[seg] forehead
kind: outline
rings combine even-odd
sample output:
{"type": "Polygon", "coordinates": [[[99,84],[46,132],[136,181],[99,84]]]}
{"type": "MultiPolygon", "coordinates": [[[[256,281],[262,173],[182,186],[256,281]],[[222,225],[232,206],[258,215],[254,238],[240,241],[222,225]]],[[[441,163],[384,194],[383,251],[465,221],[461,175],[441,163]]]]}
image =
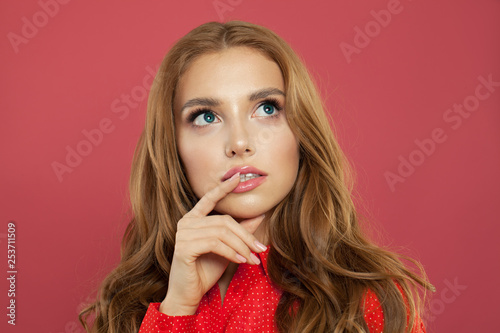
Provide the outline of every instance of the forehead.
{"type": "Polygon", "coordinates": [[[204,54],[193,61],[179,80],[176,92],[175,101],[175,108],[177,111],[184,101],[192,98],[211,97],[219,99],[223,101],[247,96],[251,92],[264,87],[273,87],[284,91],[284,82],[280,68],[275,62],[256,50],[245,47],[234,47],[215,53],[204,54]]]}

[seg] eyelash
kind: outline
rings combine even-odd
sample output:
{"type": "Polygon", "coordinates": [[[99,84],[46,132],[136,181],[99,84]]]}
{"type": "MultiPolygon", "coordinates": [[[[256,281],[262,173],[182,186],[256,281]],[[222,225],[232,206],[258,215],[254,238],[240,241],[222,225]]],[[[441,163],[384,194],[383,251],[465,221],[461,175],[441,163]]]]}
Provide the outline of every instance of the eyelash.
{"type": "MultiPolygon", "coordinates": [[[[200,108],[193,111],[188,115],[187,119],[190,124],[195,127],[204,127],[209,125],[210,124],[204,125],[194,125],[193,123],[196,118],[200,115],[202,114],[209,113],[213,114],[215,117],[215,113],[211,110],[207,108],[200,108]]],[[[275,108],[277,112],[275,114],[265,117],[268,118],[273,118],[278,117],[283,109],[283,108],[278,100],[274,98],[267,98],[259,104],[258,109],[262,106],[267,104],[271,105],[275,108]]]]}

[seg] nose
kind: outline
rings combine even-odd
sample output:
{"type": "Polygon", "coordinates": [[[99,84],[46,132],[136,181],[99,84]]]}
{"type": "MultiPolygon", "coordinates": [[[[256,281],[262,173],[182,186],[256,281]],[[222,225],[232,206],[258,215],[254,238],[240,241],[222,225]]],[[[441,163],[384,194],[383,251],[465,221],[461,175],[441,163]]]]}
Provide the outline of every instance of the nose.
{"type": "Polygon", "coordinates": [[[252,134],[244,120],[237,120],[228,125],[228,136],[225,151],[227,157],[244,156],[252,156],[255,152],[255,147],[251,136],[252,134]]]}

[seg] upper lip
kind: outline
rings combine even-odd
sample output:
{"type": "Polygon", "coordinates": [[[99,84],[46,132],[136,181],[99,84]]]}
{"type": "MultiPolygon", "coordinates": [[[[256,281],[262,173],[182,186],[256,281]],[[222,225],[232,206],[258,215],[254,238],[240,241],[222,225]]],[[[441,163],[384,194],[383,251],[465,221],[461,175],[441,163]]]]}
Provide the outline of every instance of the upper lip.
{"type": "Polygon", "coordinates": [[[222,181],[224,181],[228,179],[234,175],[235,174],[239,172],[242,174],[253,173],[253,174],[257,174],[262,176],[266,176],[268,174],[252,166],[244,165],[246,166],[237,166],[233,167],[227,171],[225,175],[223,176],[222,181]]]}

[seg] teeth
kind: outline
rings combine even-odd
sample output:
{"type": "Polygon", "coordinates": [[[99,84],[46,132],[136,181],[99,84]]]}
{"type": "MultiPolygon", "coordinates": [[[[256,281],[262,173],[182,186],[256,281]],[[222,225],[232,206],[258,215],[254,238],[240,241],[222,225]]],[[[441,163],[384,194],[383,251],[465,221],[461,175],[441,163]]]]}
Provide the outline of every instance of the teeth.
{"type": "Polygon", "coordinates": [[[249,174],[240,174],[240,182],[244,182],[254,178],[260,177],[260,175],[251,173],[247,173],[249,174]]]}

